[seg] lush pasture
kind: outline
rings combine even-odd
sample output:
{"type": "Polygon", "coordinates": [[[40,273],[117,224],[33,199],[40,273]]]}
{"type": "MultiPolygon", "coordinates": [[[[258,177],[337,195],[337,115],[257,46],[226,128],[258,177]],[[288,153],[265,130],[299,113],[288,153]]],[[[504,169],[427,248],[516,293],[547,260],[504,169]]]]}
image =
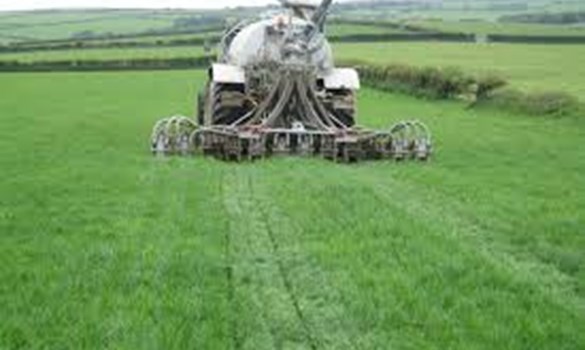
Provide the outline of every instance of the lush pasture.
{"type": "Polygon", "coordinates": [[[150,73],[20,74],[2,76],[0,147],[0,315],[0,348],[123,348],[272,349],[276,348],[385,349],[577,349],[585,347],[585,182],[585,149],[579,146],[585,136],[584,120],[571,119],[547,120],[488,111],[470,111],[455,103],[434,103],[365,90],[359,108],[365,125],[380,127],[402,118],[418,117],[429,123],[436,137],[436,157],[429,164],[397,164],[390,162],[341,165],[313,159],[277,159],[249,164],[228,164],[208,159],[153,159],[148,152],[149,129],[157,118],[174,113],[191,113],[196,90],[203,82],[204,73],[183,71],[150,73]]]}
{"type": "Polygon", "coordinates": [[[97,21],[92,21],[77,23],[51,23],[22,27],[7,27],[1,32],[30,38],[36,40],[48,40],[68,38],[77,33],[88,31],[98,34],[114,33],[121,34],[135,33],[150,30],[163,29],[169,27],[169,20],[154,18],[138,19],[134,19],[123,17],[115,17],[111,18],[104,18],[97,21]]]}
{"type": "Polygon", "coordinates": [[[566,91],[585,99],[585,84],[582,77],[585,76],[585,65],[582,59],[585,55],[585,45],[559,45],[485,44],[435,43],[365,43],[363,44],[339,44],[334,46],[336,57],[339,61],[355,59],[384,64],[397,63],[426,66],[458,67],[470,73],[489,74],[493,73],[508,79],[512,85],[526,90],[549,91],[566,91]]]}
{"type": "Polygon", "coordinates": [[[97,34],[111,33],[116,34],[128,34],[153,30],[158,30],[172,27],[174,22],[177,18],[197,15],[201,12],[183,10],[179,11],[171,10],[55,10],[53,11],[18,12],[0,13],[0,36],[12,35],[35,40],[42,40],[65,39],[76,33],[87,31],[91,31],[97,34]]]}
{"type": "Polygon", "coordinates": [[[445,19],[457,21],[458,20],[487,20],[494,21],[505,15],[538,12],[546,12],[581,11],[584,9],[582,0],[564,0],[560,1],[552,0],[524,0],[514,1],[488,0],[443,0],[434,2],[428,2],[418,6],[411,6],[407,4],[400,6],[396,4],[382,8],[372,9],[365,7],[351,10],[343,13],[345,16],[352,17],[358,16],[376,19],[394,19],[398,18],[411,19],[445,19]]]}
{"type": "Polygon", "coordinates": [[[108,49],[88,49],[66,50],[44,51],[38,51],[19,53],[12,53],[0,54],[0,61],[19,61],[23,62],[44,61],[81,60],[101,60],[124,59],[153,58],[161,58],[159,59],[172,58],[197,57],[203,55],[204,51],[202,46],[182,46],[180,47],[161,47],[120,49],[116,48],[108,49]]]}
{"type": "Polygon", "coordinates": [[[428,20],[426,21],[409,21],[408,23],[413,25],[449,33],[466,33],[489,34],[521,35],[526,36],[585,36],[585,27],[562,25],[528,24],[522,23],[502,23],[491,21],[454,21],[428,20]]]}
{"type": "Polygon", "coordinates": [[[157,16],[156,13],[123,11],[47,11],[43,12],[17,13],[12,16],[6,15],[0,17],[0,35],[10,35],[37,40],[46,40],[67,38],[76,33],[87,31],[91,31],[98,34],[111,33],[119,34],[140,32],[146,30],[166,28],[172,26],[175,15],[165,17],[157,16]]]}
{"type": "MultiPolygon", "coordinates": [[[[585,100],[585,85],[582,78],[585,74],[585,65],[581,61],[581,57],[585,57],[585,45],[558,45],[486,44],[434,43],[409,43],[341,43],[333,45],[337,61],[359,60],[382,64],[397,63],[420,66],[458,67],[469,73],[486,74],[495,74],[508,79],[513,87],[531,91],[567,91],[585,100]]],[[[10,53],[0,54],[0,61],[8,61],[15,60],[28,62],[41,60],[50,61],[62,60],[156,58],[197,57],[203,54],[203,47],[165,47],[122,49],[89,49],[58,51],[42,51],[22,53],[10,53]]]]}
{"type": "Polygon", "coordinates": [[[327,26],[327,35],[335,36],[339,36],[361,34],[373,34],[406,33],[406,31],[392,28],[388,27],[367,25],[347,24],[336,24],[338,23],[327,26]]]}

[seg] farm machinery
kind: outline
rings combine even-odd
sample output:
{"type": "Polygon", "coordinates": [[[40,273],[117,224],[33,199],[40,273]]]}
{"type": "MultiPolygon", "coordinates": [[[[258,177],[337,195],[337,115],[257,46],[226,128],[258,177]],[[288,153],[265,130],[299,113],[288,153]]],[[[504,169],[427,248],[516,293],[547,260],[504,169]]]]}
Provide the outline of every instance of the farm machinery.
{"type": "Polygon", "coordinates": [[[356,94],[360,87],[359,75],[355,69],[335,67],[331,48],[324,34],[325,22],[332,0],[281,0],[284,11],[267,19],[239,23],[226,31],[219,45],[219,56],[217,62],[212,64],[208,72],[209,79],[203,92],[199,93],[197,115],[192,119],[182,116],[175,116],[161,120],[154,127],[151,140],[152,152],[158,155],[179,155],[204,154],[227,160],[250,160],[278,155],[319,156],[336,161],[350,162],[371,159],[410,159],[427,160],[431,153],[431,138],[428,128],[420,121],[405,121],[397,123],[385,130],[372,130],[356,126],[356,94]]]}

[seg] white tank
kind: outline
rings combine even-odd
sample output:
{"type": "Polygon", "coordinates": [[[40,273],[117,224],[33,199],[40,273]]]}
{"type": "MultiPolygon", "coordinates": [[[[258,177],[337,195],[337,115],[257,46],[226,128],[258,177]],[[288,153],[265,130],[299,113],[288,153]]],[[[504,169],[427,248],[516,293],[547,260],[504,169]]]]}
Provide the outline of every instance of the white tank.
{"type": "MultiPolygon", "coordinates": [[[[288,58],[283,56],[283,51],[282,49],[285,37],[292,32],[298,34],[311,27],[311,23],[300,18],[281,15],[283,16],[277,16],[272,19],[259,21],[244,27],[235,37],[231,43],[227,51],[226,63],[244,68],[251,65],[266,62],[286,62],[288,58]]],[[[334,63],[331,47],[324,35],[318,31],[312,38],[308,44],[308,49],[304,49],[298,48],[308,56],[308,63],[316,67],[319,72],[327,72],[333,69],[334,63]]],[[[292,41],[293,50],[295,45],[304,45],[302,41],[297,39],[292,41]]]]}

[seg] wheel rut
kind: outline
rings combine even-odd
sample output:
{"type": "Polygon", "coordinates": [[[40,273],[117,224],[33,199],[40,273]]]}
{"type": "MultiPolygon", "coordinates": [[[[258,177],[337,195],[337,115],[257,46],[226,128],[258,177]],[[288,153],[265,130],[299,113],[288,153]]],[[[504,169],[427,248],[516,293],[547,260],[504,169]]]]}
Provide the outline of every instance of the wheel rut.
{"type": "Polygon", "coordinates": [[[287,215],[273,196],[272,189],[263,179],[263,170],[247,167],[235,167],[224,180],[223,202],[228,216],[229,241],[226,237],[231,268],[232,301],[235,318],[231,327],[237,333],[233,335],[234,345],[242,349],[358,349],[360,330],[345,307],[347,300],[340,288],[351,288],[355,293],[355,286],[342,271],[327,271],[307,249],[303,228],[287,215]]]}
{"type": "MultiPolygon", "coordinates": [[[[317,341],[307,321],[299,302],[299,298],[296,295],[287,269],[279,255],[279,245],[269,219],[268,214],[264,208],[258,207],[260,214],[266,227],[265,231],[272,247],[272,253],[277,257],[276,260],[280,276],[298,320],[303,329],[309,345],[312,350],[318,349],[317,341]]],[[[248,189],[254,198],[254,188],[252,184],[252,179],[248,177],[248,189]]]]}
{"type": "Polygon", "coordinates": [[[233,316],[230,324],[234,349],[282,349],[295,348],[316,349],[307,331],[308,327],[303,324],[302,312],[295,302],[296,298],[290,294],[292,290],[291,283],[286,276],[285,267],[281,264],[269,229],[254,204],[247,176],[239,169],[234,169],[224,180],[223,198],[225,208],[228,214],[227,231],[225,240],[228,265],[226,272],[229,287],[228,298],[233,310],[233,316]]]}
{"type": "MultiPolygon", "coordinates": [[[[224,248],[225,268],[224,268],[227,286],[227,296],[229,311],[228,331],[231,338],[232,348],[235,350],[239,350],[242,348],[237,323],[237,312],[235,304],[235,290],[233,274],[232,242],[231,232],[229,225],[225,225],[228,226],[224,231],[224,248]]],[[[225,198],[225,179],[220,182],[219,191],[221,198],[225,198]]]]}

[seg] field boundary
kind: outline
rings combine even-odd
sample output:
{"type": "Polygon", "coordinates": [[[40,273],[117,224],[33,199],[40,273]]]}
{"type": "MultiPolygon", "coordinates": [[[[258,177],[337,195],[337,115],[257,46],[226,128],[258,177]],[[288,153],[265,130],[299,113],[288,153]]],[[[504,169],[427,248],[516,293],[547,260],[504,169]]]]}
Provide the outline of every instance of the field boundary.
{"type": "MultiPolygon", "coordinates": [[[[177,47],[211,45],[217,44],[222,38],[217,35],[211,35],[206,37],[197,37],[182,39],[161,39],[150,41],[114,41],[102,43],[94,43],[98,40],[86,40],[51,42],[45,42],[18,44],[0,45],[0,54],[7,53],[54,51],[104,49],[139,48],[170,47],[177,47]]],[[[393,33],[334,35],[327,37],[330,43],[369,43],[392,42],[441,42],[464,43],[478,43],[479,39],[475,34],[465,33],[449,33],[430,32],[426,33],[393,33]]],[[[585,44],[585,36],[541,36],[498,34],[487,34],[481,38],[481,43],[540,44],[563,45],[571,44],[576,45],[585,44]]],[[[186,34],[203,35],[211,32],[197,32],[169,33],[168,35],[186,34]]],[[[152,34],[143,37],[155,36],[153,37],[164,36],[159,34],[152,34]]]]}
{"type": "Polygon", "coordinates": [[[212,56],[195,56],[197,57],[164,59],[128,59],[106,60],[72,60],[50,61],[36,61],[28,62],[12,61],[0,62],[0,73],[35,72],[75,72],[98,71],[120,71],[143,70],[164,70],[187,69],[200,69],[207,68],[214,57],[212,56]]]}
{"type": "MultiPolygon", "coordinates": [[[[479,76],[451,68],[410,66],[406,65],[378,65],[355,61],[337,62],[343,65],[356,67],[360,74],[364,86],[384,91],[440,100],[457,100],[466,102],[469,107],[484,106],[523,113],[530,115],[545,115],[558,116],[578,114],[585,110],[585,106],[578,98],[561,91],[544,91],[536,93],[523,92],[515,89],[502,89],[508,82],[496,76],[479,76]]],[[[28,62],[12,61],[0,62],[0,73],[49,72],[145,71],[207,69],[215,59],[213,55],[167,59],[138,59],[38,61],[28,62]]]]}

